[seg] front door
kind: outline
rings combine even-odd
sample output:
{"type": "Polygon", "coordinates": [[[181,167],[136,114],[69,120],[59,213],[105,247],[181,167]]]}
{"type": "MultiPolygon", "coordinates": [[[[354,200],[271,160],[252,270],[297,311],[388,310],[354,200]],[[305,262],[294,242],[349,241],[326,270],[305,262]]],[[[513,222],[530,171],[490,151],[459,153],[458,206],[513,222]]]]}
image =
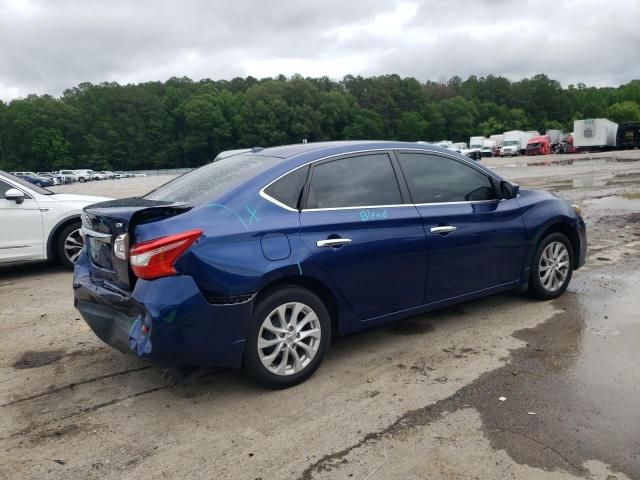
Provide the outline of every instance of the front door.
{"type": "Polygon", "coordinates": [[[7,200],[5,196],[6,190],[16,188],[0,179],[0,225],[0,262],[39,259],[44,257],[44,249],[42,215],[37,201],[25,193],[24,203],[19,204],[12,200],[7,200]]]}
{"type": "Polygon", "coordinates": [[[422,301],[427,268],[427,259],[424,232],[419,214],[413,205],[404,203],[390,155],[386,153],[374,152],[324,161],[313,165],[305,205],[301,213],[301,238],[359,319],[365,320],[420,305],[422,301]]]}
{"type": "Polygon", "coordinates": [[[423,220],[429,254],[429,269],[426,283],[425,303],[431,303],[509,284],[518,280],[522,271],[525,249],[525,234],[521,211],[516,199],[498,200],[494,185],[488,174],[460,160],[428,153],[398,152],[398,159],[406,178],[412,197],[423,220]]]}

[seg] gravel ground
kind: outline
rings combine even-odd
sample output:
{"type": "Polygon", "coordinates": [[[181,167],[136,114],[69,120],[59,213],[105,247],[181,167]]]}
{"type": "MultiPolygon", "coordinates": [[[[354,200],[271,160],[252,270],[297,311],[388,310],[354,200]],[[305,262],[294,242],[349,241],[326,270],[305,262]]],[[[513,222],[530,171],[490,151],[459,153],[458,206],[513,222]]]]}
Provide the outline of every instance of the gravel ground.
{"type": "MultiPolygon", "coordinates": [[[[576,273],[566,295],[552,302],[538,302],[518,294],[500,294],[333,341],[327,360],[311,380],[287,391],[266,391],[249,382],[239,371],[199,370],[187,376],[122,355],[98,341],[73,308],[70,273],[53,264],[41,263],[0,267],[0,479],[132,478],[300,479],[337,478],[383,479],[432,478],[457,479],[476,478],[640,478],[640,349],[640,298],[640,151],[605,154],[485,159],[486,164],[525,187],[549,189],[583,207],[590,241],[588,264],[576,273]]],[[[171,178],[151,176],[57,187],[56,190],[118,197],[140,195],[171,178]]]]}

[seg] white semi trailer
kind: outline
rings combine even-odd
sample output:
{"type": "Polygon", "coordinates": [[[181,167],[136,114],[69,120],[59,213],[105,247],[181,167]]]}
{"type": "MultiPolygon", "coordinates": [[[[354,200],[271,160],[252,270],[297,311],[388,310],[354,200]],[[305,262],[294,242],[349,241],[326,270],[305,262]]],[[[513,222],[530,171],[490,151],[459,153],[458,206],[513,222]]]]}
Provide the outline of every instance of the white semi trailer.
{"type": "Polygon", "coordinates": [[[602,150],[611,149],[616,147],[616,141],[618,124],[607,119],[603,118],[598,118],[594,119],[574,120],[573,143],[574,147],[580,150],[602,150]]]}

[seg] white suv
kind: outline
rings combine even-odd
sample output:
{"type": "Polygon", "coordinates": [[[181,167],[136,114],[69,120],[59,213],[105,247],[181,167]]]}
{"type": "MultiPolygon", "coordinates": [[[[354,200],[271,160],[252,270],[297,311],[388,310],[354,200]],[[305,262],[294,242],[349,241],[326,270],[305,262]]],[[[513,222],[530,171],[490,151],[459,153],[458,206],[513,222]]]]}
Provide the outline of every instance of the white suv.
{"type": "Polygon", "coordinates": [[[73,183],[79,180],[79,175],[73,170],[59,170],[58,174],[72,179],[73,183]]]}
{"type": "Polygon", "coordinates": [[[82,169],[80,170],[74,170],[78,178],[78,182],[83,182],[92,180],[96,179],[94,171],[89,169],[82,169]]]}
{"type": "Polygon", "coordinates": [[[71,194],[57,194],[46,189],[38,187],[10,174],[0,171],[0,246],[0,264],[4,263],[29,260],[59,259],[65,266],[72,267],[83,248],[80,216],[82,208],[93,203],[109,200],[109,198],[71,194]]]}

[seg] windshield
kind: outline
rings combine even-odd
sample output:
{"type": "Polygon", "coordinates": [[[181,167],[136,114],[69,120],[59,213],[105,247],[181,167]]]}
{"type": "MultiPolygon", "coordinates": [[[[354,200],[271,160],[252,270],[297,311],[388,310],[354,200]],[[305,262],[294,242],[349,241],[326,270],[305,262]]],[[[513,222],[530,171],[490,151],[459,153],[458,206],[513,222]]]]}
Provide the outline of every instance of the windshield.
{"type": "Polygon", "coordinates": [[[179,202],[187,202],[193,204],[198,204],[228,191],[243,182],[266,170],[273,161],[273,157],[262,156],[249,154],[250,155],[238,155],[214,162],[182,175],[152,191],[142,198],[146,199],[179,202]]]}
{"type": "Polygon", "coordinates": [[[30,190],[43,195],[51,195],[55,193],[49,190],[38,186],[20,178],[20,177],[15,176],[0,170],[0,176],[3,176],[24,187],[30,189],[30,190]]]}
{"type": "Polygon", "coordinates": [[[503,142],[503,146],[512,146],[517,145],[517,141],[513,140],[508,140],[503,142]]]}

